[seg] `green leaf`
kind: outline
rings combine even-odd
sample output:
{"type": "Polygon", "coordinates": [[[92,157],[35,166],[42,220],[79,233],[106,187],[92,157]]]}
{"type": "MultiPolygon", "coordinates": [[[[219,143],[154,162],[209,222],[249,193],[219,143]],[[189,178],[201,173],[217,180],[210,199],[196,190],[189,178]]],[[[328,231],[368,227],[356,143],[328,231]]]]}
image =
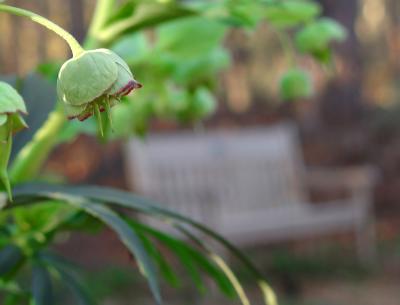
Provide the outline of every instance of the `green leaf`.
{"type": "Polygon", "coordinates": [[[20,112],[25,113],[27,112],[24,100],[21,96],[12,86],[7,83],[3,82],[0,81],[0,114],[8,114],[20,112]]]}
{"type": "Polygon", "coordinates": [[[52,284],[49,272],[46,268],[39,264],[34,264],[32,272],[32,296],[34,305],[54,305],[53,290],[52,284]]]}
{"type": "Polygon", "coordinates": [[[12,114],[10,115],[9,116],[9,120],[11,120],[12,128],[13,132],[16,132],[26,128],[28,128],[28,126],[24,119],[23,118],[20,114],[12,114]]]}
{"type": "Polygon", "coordinates": [[[231,62],[230,54],[227,50],[221,47],[218,47],[195,58],[187,58],[183,61],[181,57],[173,60],[175,61],[173,70],[170,75],[178,84],[190,88],[197,85],[206,83],[215,79],[219,72],[228,67],[231,62]]]}
{"type": "Polygon", "coordinates": [[[19,227],[22,232],[40,233],[44,234],[52,231],[57,228],[67,220],[71,218],[77,211],[77,209],[73,207],[67,205],[63,205],[56,201],[43,201],[40,205],[34,206],[27,208],[16,208],[13,214],[15,223],[19,227]]]}
{"type": "Polygon", "coordinates": [[[138,63],[146,57],[150,51],[150,46],[147,38],[144,33],[139,32],[124,36],[121,40],[120,38],[111,48],[113,51],[123,58],[127,62],[131,65],[138,63]]]}
{"type": "Polygon", "coordinates": [[[283,28],[295,26],[301,23],[305,23],[310,21],[321,13],[321,9],[320,5],[315,2],[311,1],[301,0],[287,0],[283,1],[278,1],[271,4],[267,5],[265,10],[267,19],[272,25],[283,28]]]}
{"type": "Polygon", "coordinates": [[[16,281],[8,280],[0,277],[0,292],[2,292],[2,296],[5,297],[1,300],[3,301],[2,305],[15,305],[26,304],[31,298],[31,293],[29,290],[23,289],[20,286],[16,281]]]}
{"type": "Polygon", "coordinates": [[[161,274],[168,283],[177,288],[180,284],[178,277],[174,272],[172,268],[162,254],[153,243],[146,235],[141,232],[137,230],[135,230],[140,238],[146,250],[153,258],[156,261],[161,274]]]}
{"type": "Polygon", "coordinates": [[[220,269],[224,273],[230,284],[233,288],[243,305],[250,305],[250,302],[241,284],[237,278],[235,274],[224,260],[218,255],[209,249],[206,244],[182,226],[176,225],[175,227],[187,237],[202,248],[206,252],[207,252],[209,256],[212,260],[220,269]]]}
{"type": "Polygon", "coordinates": [[[135,257],[139,265],[142,269],[146,278],[148,279],[151,290],[157,302],[160,304],[162,303],[159,284],[158,282],[156,269],[154,265],[137,234],[131,229],[129,225],[125,223],[121,217],[110,209],[103,205],[94,203],[87,201],[80,201],[70,197],[69,203],[73,204],[78,207],[84,210],[91,215],[99,219],[115,231],[118,235],[121,241],[135,257]]]}
{"type": "MultiPolygon", "coordinates": [[[[55,61],[49,61],[41,63],[36,67],[36,72],[47,80],[53,83],[56,83],[59,70],[63,63],[62,61],[57,61],[53,60],[55,61]]],[[[54,100],[51,101],[54,103],[54,100]]]]}
{"type": "Polygon", "coordinates": [[[68,261],[63,258],[53,254],[45,253],[47,254],[41,253],[39,259],[50,267],[55,269],[60,276],[60,279],[63,284],[69,287],[71,291],[75,296],[77,300],[80,305],[94,305],[95,303],[91,296],[89,294],[86,289],[76,277],[72,270],[77,267],[68,261]]]}
{"type": "Polygon", "coordinates": [[[325,52],[329,47],[331,43],[335,41],[340,42],[346,39],[347,33],[346,29],[340,24],[336,21],[332,19],[328,18],[322,18],[309,24],[297,33],[295,38],[296,44],[299,50],[304,53],[319,54],[317,53],[325,52]]]}
{"type": "Polygon", "coordinates": [[[77,300],[80,305],[92,305],[96,304],[83,285],[71,274],[66,270],[62,270],[56,267],[61,277],[62,282],[70,288],[72,292],[75,296],[77,300]]]}
{"type": "Polygon", "coordinates": [[[312,95],[313,91],[312,86],[310,75],[306,71],[299,69],[295,68],[288,71],[281,77],[280,82],[280,92],[282,100],[294,100],[302,98],[308,98],[312,95]]]}
{"type": "Polygon", "coordinates": [[[113,23],[129,17],[133,15],[134,12],[137,5],[133,2],[135,1],[128,1],[117,7],[117,9],[115,12],[109,13],[109,17],[105,23],[105,26],[109,25],[113,23]]]}
{"type": "Polygon", "coordinates": [[[229,279],[225,276],[223,271],[218,268],[207,256],[195,248],[172,236],[143,224],[129,220],[128,223],[139,231],[141,231],[157,239],[179,257],[180,260],[188,272],[199,291],[203,293],[205,289],[198,270],[200,269],[207,273],[217,284],[220,289],[226,296],[231,297],[236,296],[234,287],[230,283],[229,279]]]}
{"type": "Polygon", "coordinates": [[[225,21],[234,26],[243,26],[253,28],[264,18],[264,4],[260,2],[253,0],[248,1],[233,1],[229,3],[229,17],[227,17],[225,21]]]}
{"type": "Polygon", "coordinates": [[[20,264],[24,258],[23,254],[20,248],[16,246],[12,245],[10,245],[0,250],[0,277],[4,277],[5,276],[17,268],[20,264]]]}
{"type": "Polygon", "coordinates": [[[189,253],[188,253],[186,245],[182,246],[181,242],[162,233],[142,224],[129,220],[129,224],[133,227],[140,231],[146,232],[156,238],[160,241],[174,253],[178,257],[180,262],[184,267],[190,276],[192,280],[199,292],[204,293],[205,291],[205,287],[198,269],[191,258],[189,253]]]}
{"type": "Polygon", "coordinates": [[[15,203],[13,206],[8,206],[9,209],[19,204],[31,204],[35,203],[35,198],[43,199],[43,197],[50,198],[63,199],[69,201],[68,197],[73,196],[83,196],[96,201],[105,202],[128,208],[163,219],[166,219],[173,223],[177,223],[181,222],[190,226],[215,240],[225,248],[239,260],[245,266],[248,271],[257,281],[266,301],[270,301],[269,305],[276,305],[275,296],[272,291],[266,283],[263,276],[248,258],[236,247],[227,240],[217,233],[198,222],[173,211],[156,204],[150,200],[131,193],[105,187],[87,186],[76,187],[55,185],[37,184],[29,184],[22,186],[18,186],[14,189],[15,203]]]}
{"type": "Polygon", "coordinates": [[[4,125],[7,121],[7,115],[5,114],[0,114],[0,126],[4,125]]]}
{"type": "Polygon", "coordinates": [[[170,22],[159,27],[157,31],[157,35],[158,39],[155,47],[160,50],[169,52],[174,56],[180,58],[197,58],[211,51],[220,45],[226,33],[227,27],[218,22],[201,17],[191,17],[170,22]]]}
{"type": "Polygon", "coordinates": [[[23,297],[19,295],[16,295],[10,294],[6,296],[4,301],[4,305],[16,305],[23,304],[23,297]]]}
{"type": "MultiPolygon", "coordinates": [[[[26,77],[18,81],[18,86],[20,89],[21,94],[26,102],[26,104],[29,115],[26,119],[29,128],[20,133],[16,134],[13,146],[13,153],[11,159],[19,152],[26,143],[30,141],[35,133],[43,124],[48,117],[49,112],[54,109],[54,104],[57,98],[56,91],[53,84],[46,80],[38,74],[31,74],[26,77]]],[[[57,67],[57,74],[60,67],[61,65],[57,67]]]]}
{"type": "Polygon", "coordinates": [[[197,89],[196,90],[193,97],[193,107],[194,112],[197,117],[202,118],[212,115],[215,112],[217,105],[216,97],[206,88],[205,87],[201,87],[197,89]]]}

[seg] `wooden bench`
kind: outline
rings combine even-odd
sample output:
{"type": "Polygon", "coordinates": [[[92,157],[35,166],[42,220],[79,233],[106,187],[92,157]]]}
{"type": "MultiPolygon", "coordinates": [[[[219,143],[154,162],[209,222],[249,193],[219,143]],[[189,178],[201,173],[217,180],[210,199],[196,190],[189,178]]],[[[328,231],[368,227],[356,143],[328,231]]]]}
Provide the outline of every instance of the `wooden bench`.
{"type": "Polygon", "coordinates": [[[290,240],[319,235],[347,231],[355,232],[358,254],[363,260],[372,258],[375,248],[371,194],[374,172],[369,168],[354,168],[343,170],[328,171],[315,170],[307,171],[304,166],[296,128],[291,123],[283,123],[272,127],[242,129],[238,130],[215,131],[198,134],[191,132],[181,132],[170,134],[152,134],[145,141],[133,140],[126,146],[127,172],[131,187],[138,192],[208,225],[236,243],[243,246],[282,240],[290,240]],[[343,186],[350,191],[347,199],[315,204],[311,204],[307,195],[307,188],[310,183],[318,187],[343,186]]]}

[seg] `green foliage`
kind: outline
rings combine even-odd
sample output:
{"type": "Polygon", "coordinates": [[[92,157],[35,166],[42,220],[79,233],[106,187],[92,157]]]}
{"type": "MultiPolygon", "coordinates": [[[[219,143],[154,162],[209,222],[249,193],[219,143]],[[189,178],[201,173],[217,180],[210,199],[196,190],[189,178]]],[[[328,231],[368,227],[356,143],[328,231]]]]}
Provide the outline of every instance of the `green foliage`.
{"type": "Polygon", "coordinates": [[[95,49],[97,50],[83,51],[80,55],[69,60],[61,67],[58,77],[57,85],[58,97],[63,103],[66,113],[69,119],[77,118],[81,121],[86,120],[89,116],[95,115],[97,120],[101,136],[103,136],[105,127],[111,124],[111,107],[120,103],[120,98],[128,94],[134,90],[142,87],[142,85],[135,81],[129,67],[124,60],[110,50],[104,49],[95,49]],[[106,114],[106,120],[103,120],[101,114],[103,110],[106,114]]]}
{"type": "Polygon", "coordinates": [[[49,272],[46,267],[38,263],[33,265],[32,272],[32,297],[34,305],[50,305],[54,304],[53,288],[49,272]]]}
{"type": "Polygon", "coordinates": [[[54,277],[54,279],[59,281],[62,285],[69,288],[79,305],[94,305],[95,302],[91,295],[87,291],[85,286],[83,286],[76,273],[78,267],[70,262],[59,256],[53,253],[45,252],[39,252],[36,258],[41,264],[47,268],[54,277]]]}
{"type": "Polygon", "coordinates": [[[328,18],[321,18],[309,24],[301,30],[296,34],[296,44],[300,51],[304,53],[308,53],[312,54],[315,58],[325,63],[330,61],[330,57],[331,53],[330,48],[330,44],[335,41],[339,42],[343,41],[346,37],[347,33],[343,26],[336,21],[332,19],[328,18]]]}
{"type": "Polygon", "coordinates": [[[8,194],[9,198],[12,198],[10,182],[7,171],[8,163],[11,155],[12,143],[12,138],[14,133],[22,129],[28,127],[20,114],[26,114],[26,108],[24,100],[12,86],[4,82],[0,82],[0,182],[2,183],[8,194]]]}
{"type": "MultiPolygon", "coordinates": [[[[195,230],[207,235],[222,245],[242,262],[256,281],[260,281],[260,275],[244,255],[227,241],[220,236],[195,221],[166,209],[144,198],[125,192],[112,189],[89,186],[83,187],[74,187],[40,184],[42,185],[27,185],[15,189],[15,200],[14,207],[8,207],[12,210],[16,207],[27,209],[31,206],[43,204],[43,200],[50,200],[51,204],[56,203],[61,205],[66,204],[79,209],[98,219],[116,232],[121,241],[136,258],[140,269],[149,280],[150,287],[157,301],[161,301],[160,293],[158,285],[158,273],[154,266],[159,266],[159,272],[164,275],[167,269],[167,279],[174,278],[173,271],[166,261],[161,260],[157,247],[153,244],[153,240],[157,240],[177,256],[188,272],[200,291],[204,291],[204,286],[201,280],[199,270],[203,270],[208,276],[214,279],[221,291],[228,296],[233,297],[236,293],[243,294],[241,286],[225,263],[193,235],[185,229],[184,232],[201,247],[198,249],[172,236],[126,217],[122,217],[106,204],[123,207],[160,219],[181,229],[181,224],[185,224],[195,230]]],[[[50,287],[50,280],[46,275],[46,270],[42,255],[33,256],[31,262],[36,268],[39,261],[41,268],[39,274],[43,283],[38,286],[38,296],[50,295],[51,291],[46,292],[42,291],[43,287],[50,287]]],[[[43,243],[40,248],[35,248],[35,253],[39,253],[47,246],[43,243]]],[[[61,265],[53,260],[50,265],[61,265]]],[[[64,222],[68,222],[73,218],[67,217],[64,222]]],[[[59,223],[61,228],[66,225],[59,223]]],[[[242,304],[248,304],[245,300],[242,304]]]]}
{"type": "Polygon", "coordinates": [[[221,45],[226,33],[227,28],[220,23],[201,17],[188,17],[181,20],[176,20],[158,27],[152,42],[142,33],[136,33],[128,36],[112,47],[115,52],[126,59],[128,64],[135,67],[135,73],[140,81],[146,84],[135,96],[127,97],[125,106],[113,109],[114,133],[110,136],[129,136],[131,132],[141,134],[146,131],[150,118],[157,117],[178,120],[185,123],[199,120],[213,113],[215,109],[215,99],[210,91],[215,86],[216,76],[223,68],[227,67],[230,61],[228,52],[221,45]],[[146,71],[152,71],[151,75],[146,71]]]}
{"type": "Polygon", "coordinates": [[[4,277],[8,275],[17,268],[17,267],[21,262],[23,259],[23,254],[21,250],[21,249],[16,246],[12,245],[8,245],[4,247],[3,247],[1,251],[0,252],[0,276],[4,277]]]}
{"type": "Polygon", "coordinates": [[[311,80],[309,75],[306,71],[296,68],[288,71],[281,77],[280,82],[280,91],[281,95],[284,100],[294,100],[302,98],[307,98],[311,96],[313,91],[312,86],[311,80]]]}
{"type": "MultiPolygon", "coordinates": [[[[173,120],[186,124],[192,124],[212,115],[217,108],[216,87],[218,74],[231,64],[230,54],[223,44],[231,27],[241,27],[252,31],[262,22],[266,22],[277,32],[288,38],[294,33],[296,45],[300,52],[314,56],[318,60],[325,63],[331,61],[330,50],[331,42],[344,40],[346,31],[334,20],[321,17],[321,7],[317,2],[302,0],[244,0],[196,1],[99,0],[85,43],[86,52],[69,33],[45,18],[25,10],[0,4],[0,11],[25,17],[46,27],[64,39],[71,47],[73,58],[64,63],[44,63],[36,70],[53,83],[57,82],[59,100],[67,110],[67,116],[82,119],[94,114],[100,123],[100,130],[110,138],[128,137],[135,135],[144,136],[152,119],[157,118],[173,120]],[[132,96],[125,96],[132,90],[141,87],[134,81],[131,69],[145,86],[132,96]],[[118,108],[109,109],[118,102],[118,108]]],[[[63,258],[48,251],[57,236],[64,232],[84,231],[94,233],[104,226],[111,228],[135,259],[139,270],[146,277],[156,302],[161,303],[160,276],[175,287],[182,284],[173,264],[166,258],[165,251],[172,255],[184,268],[200,292],[206,292],[205,276],[211,278],[226,296],[239,298],[243,305],[251,304],[243,288],[232,270],[210,247],[198,238],[196,234],[202,234],[218,243],[243,264],[259,286],[265,304],[277,305],[275,295],[262,276],[245,255],[221,236],[199,223],[136,195],[112,189],[95,187],[75,187],[64,185],[19,185],[20,182],[37,180],[43,164],[54,146],[72,139],[80,133],[96,134],[96,128],[91,119],[82,123],[72,122],[66,125],[65,115],[59,105],[49,114],[49,99],[56,99],[52,87],[34,74],[25,79],[18,82],[18,88],[26,100],[38,103],[29,107],[39,121],[32,121],[32,132],[25,133],[31,140],[26,143],[26,137],[17,147],[19,152],[7,173],[7,167],[11,151],[12,133],[26,125],[19,112],[26,112],[22,97],[9,85],[0,82],[0,173],[5,187],[11,193],[8,176],[14,185],[15,202],[11,205],[0,192],[0,291],[5,293],[4,304],[9,305],[29,302],[33,305],[49,305],[58,303],[53,294],[54,283],[59,282],[70,289],[81,305],[95,304],[77,276],[74,266],[63,258]],[[182,241],[175,236],[145,224],[121,212],[121,208],[151,217],[172,226],[187,238],[182,241]],[[31,274],[31,286],[18,279],[22,272],[31,274]]],[[[307,72],[291,67],[280,80],[280,91],[283,99],[289,100],[309,97],[312,93],[312,80],[307,72]]],[[[291,59],[296,59],[290,40],[284,40],[284,48],[291,59]]],[[[287,64],[296,65],[294,60],[287,64]]]]}
{"type": "Polygon", "coordinates": [[[0,121],[2,125],[7,120],[3,120],[2,116],[12,113],[26,113],[26,107],[22,97],[18,93],[13,87],[4,82],[0,82],[0,121]]]}
{"type": "Polygon", "coordinates": [[[284,1],[277,1],[266,8],[266,13],[267,21],[271,23],[272,25],[283,28],[296,26],[312,21],[315,17],[319,16],[321,12],[321,8],[319,4],[313,1],[301,0],[286,0],[284,1]]]}

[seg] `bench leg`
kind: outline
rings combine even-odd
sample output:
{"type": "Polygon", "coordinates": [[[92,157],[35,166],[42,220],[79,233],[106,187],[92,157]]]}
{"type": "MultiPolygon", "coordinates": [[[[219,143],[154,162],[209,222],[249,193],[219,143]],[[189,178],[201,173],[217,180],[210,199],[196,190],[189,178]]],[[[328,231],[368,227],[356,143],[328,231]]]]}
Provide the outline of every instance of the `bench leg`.
{"type": "Polygon", "coordinates": [[[375,261],[376,255],[376,238],[375,225],[373,220],[371,216],[371,218],[362,223],[357,226],[356,231],[356,238],[357,254],[360,262],[366,265],[369,265],[375,261]]]}

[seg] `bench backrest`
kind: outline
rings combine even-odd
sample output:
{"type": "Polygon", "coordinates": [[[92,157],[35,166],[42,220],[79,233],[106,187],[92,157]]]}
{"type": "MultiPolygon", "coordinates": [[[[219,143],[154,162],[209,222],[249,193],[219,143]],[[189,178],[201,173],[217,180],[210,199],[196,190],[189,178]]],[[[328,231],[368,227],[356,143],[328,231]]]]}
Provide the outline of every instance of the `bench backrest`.
{"type": "Polygon", "coordinates": [[[280,209],[298,205],[305,200],[300,178],[303,165],[298,143],[297,130],[292,124],[286,123],[271,127],[253,128],[237,130],[215,131],[198,134],[190,132],[183,132],[165,135],[151,135],[143,142],[135,140],[128,144],[126,153],[129,178],[135,190],[184,214],[217,228],[221,218],[237,217],[244,214],[272,213],[274,209],[280,209]]]}

